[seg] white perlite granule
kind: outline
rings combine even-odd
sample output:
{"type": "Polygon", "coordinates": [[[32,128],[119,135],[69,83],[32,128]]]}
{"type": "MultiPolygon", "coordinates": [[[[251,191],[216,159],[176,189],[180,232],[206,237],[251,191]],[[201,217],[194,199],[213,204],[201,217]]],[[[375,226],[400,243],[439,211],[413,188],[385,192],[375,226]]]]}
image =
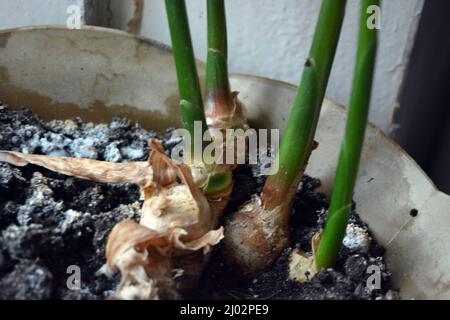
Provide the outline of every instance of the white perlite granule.
{"type": "Polygon", "coordinates": [[[367,229],[363,228],[352,223],[350,223],[347,227],[346,231],[346,235],[343,240],[343,245],[348,248],[352,250],[357,251],[367,252],[369,248],[370,240],[371,240],[369,235],[367,229]]]}
{"type": "Polygon", "coordinates": [[[111,162],[120,162],[122,159],[122,155],[119,149],[120,142],[116,141],[114,141],[107,146],[104,153],[104,157],[106,161],[111,162]]]}
{"type": "Polygon", "coordinates": [[[70,225],[73,223],[77,220],[81,218],[83,214],[77,211],[70,209],[66,211],[65,210],[64,215],[65,219],[61,222],[60,227],[63,233],[64,232],[70,227],[70,225]]]}
{"type": "Polygon", "coordinates": [[[144,156],[144,152],[142,148],[136,148],[131,146],[127,146],[120,149],[121,154],[122,154],[131,160],[136,160],[141,158],[144,156]]]}

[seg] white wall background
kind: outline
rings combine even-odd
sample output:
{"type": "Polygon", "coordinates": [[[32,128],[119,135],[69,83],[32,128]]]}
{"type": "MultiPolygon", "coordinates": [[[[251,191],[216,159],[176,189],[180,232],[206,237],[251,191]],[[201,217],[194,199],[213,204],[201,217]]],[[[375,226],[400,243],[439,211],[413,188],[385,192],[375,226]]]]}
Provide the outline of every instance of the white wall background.
{"type": "MultiPolygon", "coordinates": [[[[230,71],[240,73],[262,76],[297,84],[309,49],[321,1],[317,0],[226,0],[228,20],[230,71]]],[[[71,4],[77,4],[88,10],[98,10],[103,12],[96,12],[98,23],[125,30],[129,28],[128,23],[135,15],[135,4],[140,1],[144,2],[140,34],[169,45],[170,41],[165,12],[164,0],[0,0],[0,29],[39,24],[65,24],[67,17],[66,9],[71,4]]],[[[393,111],[396,106],[397,95],[400,88],[423,2],[423,0],[384,0],[382,7],[382,21],[379,54],[375,83],[372,110],[370,120],[386,131],[391,130],[391,119],[393,111]]],[[[348,104],[353,74],[358,24],[359,0],[348,0],[347,12],[327,95],[338,102],[348,104]]],[[[206,0],[186,0],[190,18],[191,29],[196,55],[199,59],[206,59],[206,0]]]]}
{"type": "Polygon", "coordinates": [[[56,24],[65,25],[68,17],[66,12],[68,7],[74,4],[79,5],[83,13],[85,0],[0,0],[0,29],[14,28],[23,26],[56,24]]]}

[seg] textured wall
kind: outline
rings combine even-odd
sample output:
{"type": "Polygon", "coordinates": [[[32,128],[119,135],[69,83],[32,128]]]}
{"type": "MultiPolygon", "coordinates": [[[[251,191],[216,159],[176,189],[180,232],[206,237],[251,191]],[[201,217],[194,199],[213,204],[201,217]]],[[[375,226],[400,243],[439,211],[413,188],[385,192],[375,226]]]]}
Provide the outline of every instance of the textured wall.
{"type": "MultiPolygon", "coordinates": [[[[262,76],[298,84],[303,64],[308,52],[320,6],[321,0],[225,0],[228,15],[230,71],[262,76]]],[[[390,129],[391,118],[400,86],[421,9],[423,4],[423,0],[384,0],[382,8],[382,24],[380,38],[381,42],[375,84],[371,121],[386,131],[390,129]]],[[[347,13],[343,28],[343,32],[331,78],[327,96],[347,105],[350,95],[355,53],[358,24],[359,0],[348,0],[347,13]]],[[[167,44],[171,44],[165,14],[164,0],[144,0],[144,8],[141,34],[167,44]]],[[[206,56],[206,0],[187,0],[194,45],[197,57],[203,60],[206,56]]],[[[113,27],[128,30],[127,23],[134,13],[133,4],[136,0],[110,0],[113,14],[113,27]]]]}
{"type": "Polygon", "coordinates": [[[69,6],[73,4],[79,5],[83,13],[85,0],[0,0],[0,29],[3,29],[35,25],[60,24],[65,25],[68,17],[68,15],[66,11],[69,6]]]}

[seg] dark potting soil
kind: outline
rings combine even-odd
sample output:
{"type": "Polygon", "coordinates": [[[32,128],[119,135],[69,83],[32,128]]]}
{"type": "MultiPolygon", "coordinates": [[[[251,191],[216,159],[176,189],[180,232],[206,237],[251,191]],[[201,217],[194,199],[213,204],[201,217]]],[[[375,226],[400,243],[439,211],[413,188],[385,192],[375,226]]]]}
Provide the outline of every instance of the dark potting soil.
{"type": "MultiPolygon", "coordinates": [[[[111,279],[94,274],[105,262],[104,252],[108,234],[116,223],[125,219],[138,219],[141,204],[138,186],[128,184],[116,185],[100,184],[58,174],[36,166],[19,168],[0,162],[0,299],[103,299],[110,296],[120,281],[120,274],[111,279]],[[74,280],[78,270],[80,274],[81,290],[74,290],[74,280]]],[[[324,195],[314,191],[321,183],[316,179],[304,177],[295,200],[291,221],[293,232],[291,244],[282,254],[273,267],[248,283],[239,283],[222,260],[220,245],[216,247],[198,290],[189,298],[200,299],[207,298],[252,299],[395,299],[395,291],[390,290],[390,275],[383,258],[384,250],[371,237],[367,227],[354,212],[335,270],[320,271],[309,283],[301,284],[288,279],[288,262],[290,254],[295,248],[311,252],[310,239],[324,224],[328,202],[324,195]],[[379,288],[372,289],[367,286],[367,280],[371,274],[367,272],[369,265],[380,271],[379,288]]],[[[115,162],[138,161],[147,159],[150,149],[148,142],[150,138],[160,139],[168,153],[181,141],[171,138],[172,129],[162,134],[148,131],[125,119],[114,119],[108,124],[85,123],[80,119],[44,122],[27,109],[13,111],[4,106],[0,106],[0,149],[39,154],[88,158],[115,162]]],[[[235,188],[227,212],[232,212],[261,189],[265,178],[257,175],[257,168],[253,166],[243,166],[235,172],[235,188]]]]}

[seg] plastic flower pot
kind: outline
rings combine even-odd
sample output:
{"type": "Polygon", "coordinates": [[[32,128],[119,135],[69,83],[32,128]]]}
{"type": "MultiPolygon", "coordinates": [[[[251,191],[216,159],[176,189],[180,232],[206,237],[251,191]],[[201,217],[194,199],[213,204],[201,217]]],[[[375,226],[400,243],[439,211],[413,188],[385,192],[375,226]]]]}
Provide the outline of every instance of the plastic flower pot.
{"type": "MultiPolygon", "coordinates": [[[[152,42],[120,31],[94,27],[87,27],[74,32],[60,27],[35,27],[0,31],[0,91],[3,102],[13,107],[28,106],[44,119],[64,119],[75,116],[94,122],[107,121],[116,116],[124,116],[140,122],[144,127],[159,130],[172,126],[180,126],[176,77],[172,56],[168,49],[152,42]]],[[[450,197],[438,191],[431,181],[408,154],[371,124],[368,129],[355,195],[359,214],[369,226],[377,241],[386,248],[386,259],[393,276],[393,285],[400,289],[400,296],[404,299],[450,299],[450,236],[449,229],[450,197]],[[419,214],[410,214],[414,208],[419,214]]],[[[251,126],[258,128],[284,128],[296,91],[295,86],[272,80],[243,75],[231,75],[232,89],[240,91],[241,100],[248,106],[248,116],[251,126]]],[[[306,174],[322,179],[322,191],[329,194],[332,187],[335,168],[346,121],[346,109],[330,100],[325,100],[316,138],[321,146],[313,153],[306,174]]],[[[200,75],[204,74],[203,64],[199,63],[200,75]]]]}

